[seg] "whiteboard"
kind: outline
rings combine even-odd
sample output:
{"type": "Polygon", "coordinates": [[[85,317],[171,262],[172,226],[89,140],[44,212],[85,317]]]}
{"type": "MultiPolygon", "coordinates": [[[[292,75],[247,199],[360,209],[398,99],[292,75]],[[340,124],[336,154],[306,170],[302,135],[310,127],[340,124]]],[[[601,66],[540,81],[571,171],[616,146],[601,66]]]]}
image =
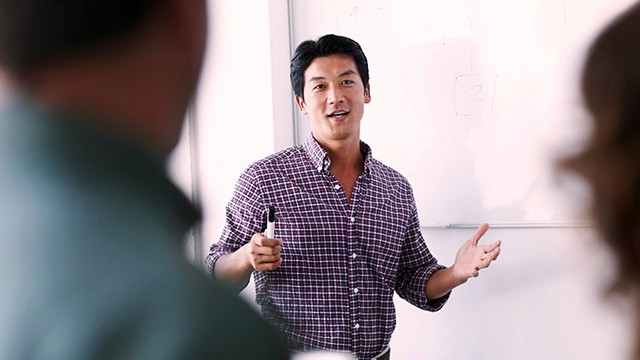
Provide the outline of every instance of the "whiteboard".
{"type": "MultiPolygon", "coordinates": [[[[328,0],[322,1],[290,0],[293,46],[307,39],[314,39],[326,33],[334,33],[351,37],[361,44],[369,61],[372,102],[365,107],[361,138],[372,146],[373,156],[404,174],[413,186],[422,226],[446,226],[478,223],[536,225],[573,224],[577,222],[577,209],[584,205],[584,191],[573,193],[583,195],[572,199],[558,187],[553,160],[576,145],[588,131],[577,88],[581,64],[587,45],[599,29],[615,15],[633,2],[628,0],[328,0]]],[[[307,138],[309,131],[308,120],[297,114],[298,141],[307,138]]]]}

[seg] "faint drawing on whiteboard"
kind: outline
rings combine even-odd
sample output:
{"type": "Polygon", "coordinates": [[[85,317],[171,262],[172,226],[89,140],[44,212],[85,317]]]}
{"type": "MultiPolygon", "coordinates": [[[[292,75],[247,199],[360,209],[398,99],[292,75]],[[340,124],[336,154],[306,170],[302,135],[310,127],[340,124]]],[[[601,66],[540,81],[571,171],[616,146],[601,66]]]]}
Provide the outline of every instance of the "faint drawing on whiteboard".
{"type": "Polygon", "coordinates": [[[469,3],[467,0],[437,1],[407,1],[405,5],[399,13],[398,20],[404,25],[401,29],[403,32],[403,36],[409,46],[417,47],[439,45],[445,45],[454,39],[467,39],[471,37],[472,25],[469,3]],[[455,18],[450,15],[455,13],[455,18]],[[415,16],[415,14],[421,14],[421,16],[415,16]]]}
{"type": "Polygon", "coordinates": [[[496,75],[472,74],[467,75],[457,75],[455,81],[455,96],[456,116],[468,116],[492,112],[496,82],[496,75]]]}
{"type": "Polygon", "coordinates": [[[390,1],[388,0],[377,0],[377,7],[379,10],[382,9],[388,9],[392,7],[392,5],[390,1]]]}
{"type": "MultiPolygon", "coordinates": [[[[331,32],[351,37],[361,44],[369,60],[373,99],[367,108],[361,136],[374,150],[374,156],[405,175],[413,187],[421,223],[425,226],[452,223],[560,224],[574,222],[573,201],[564,201],[564,195],[554,191],[554,177],[552,144],[567,147],[568,140],[579,130],[566,121],[575,116],[579,63],[589,36],[618,10],[634,1],[630,0],[537,0],[517,1],[495,0],[330,0],[321,1],[293,0],[293,40],[297,42],[331,32]]],[[[308,136],[307,122],[300,123],[299,142],[308,136]]]]}
{"type": "MultiPolygon", "coordinates": [[[[360,30],[369,28],[375,25],[375,18],[376,6],[375,2],[360,0],[347,0],[339,3],[335,14],[336,28],[338,34],[344,35],[356,32],[356,33],[360,30]]],[[[320,34],[316,34],[318,37],[320,34]]]]}
{"type": "Polygon", "coordinates": [[[349,16],[352,22],[357,23],[358,21],[358,17],[360,10],[357,5],[353,7],[349,14],[349,16]]]}
{"type": "Polygon", "coordinates": [[[469,4],[470,0],[451,0],[447,1],[435,0],[344,0],[339,2],[336,12],[336,28],[339,34],[358,34],[363,31],[368,32],[374,29],[386,26],[399,33],[399,38],[409,46],[413,47],[438,46],[445,45],[456,39],[466,39],[471,38],[472,24],[469,4]],[[451,14],[456,14],[452,19],[451,14]]]}

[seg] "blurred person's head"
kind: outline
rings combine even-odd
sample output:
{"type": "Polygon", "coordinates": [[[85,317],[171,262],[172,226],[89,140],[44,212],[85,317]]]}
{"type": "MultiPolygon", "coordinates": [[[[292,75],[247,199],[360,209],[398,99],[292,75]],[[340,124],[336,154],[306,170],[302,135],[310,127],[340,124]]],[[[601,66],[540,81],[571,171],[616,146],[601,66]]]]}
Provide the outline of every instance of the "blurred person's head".
{"type": "Polygon", "coordinates": [[[6,69],[19,74],[26,74],[54,60],[86,51],[129,34],[139,28],[161,2],[150,0],[77,1],[57,0],[3,0],[0,4],[0,62],[6,69]]]}
{"type": "MultiPolygon", "coordinates": [[[[592,120],[592,132],[583,150],[563,163],[565,167],[585,178],[592,191],[592,201],[590,212],[600,231],[603,239],[616,257],[617,275],[612,290],[626,294],[640,308],[640,44],[634,36],[640,32],[640,4],[636,4],[618,17],[601,32],[590,47],[582,74],[582,91],[585,103],[592,120]]],[[[636,349],[640,350],[640,340],[636,349]]]]}
{"type": "Polygon", "coordinates": [[[97,112],[122,122],[107,124],[126,135],[141,140],[164,157],[174,146],[178,139],[183,117],[198,82],[206,39],[206,0],[130,0],[92,1],[70,0],[0,0],[0,65],[14,87],[45,103],[87,112],[97,112]]]}

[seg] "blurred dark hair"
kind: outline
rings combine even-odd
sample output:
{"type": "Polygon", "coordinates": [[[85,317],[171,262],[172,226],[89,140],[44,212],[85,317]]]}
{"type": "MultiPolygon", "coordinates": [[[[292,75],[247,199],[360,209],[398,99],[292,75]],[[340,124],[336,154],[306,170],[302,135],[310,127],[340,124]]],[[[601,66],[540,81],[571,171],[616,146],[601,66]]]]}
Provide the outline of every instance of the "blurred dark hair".
{"type": "Polygon", "coordinates": [[[290,77],[293,90],[296,95],[304,99],[304,73],[312,61],[317,58],[337,54],[348,55],[353,58],[360,76],[365,87],[367,86],[369,79],[368,61],[360,45],[355,41],[347,37],[330,34],[321,37],[316,40],[306,40],[299,44],[291,61],[290,73],[290,77]]]}
{"type": "MultiPolygon", "coordinates": [[[[618,17],[601,32],[589,49],[582,76],[582,92],[587,109],[591,115],[593,126],[592,133],[586,145],[581,152],[562,162],[561,166],[582,176],[590,187],[593,196],[590,212],[602,235],[603,240],[613,252],[617,260],[617,274],[611,290],[628,296],[637,307],[640,316],[640,42],[635,36],[640,33],[640,4],[639,2],[618,17]]],[[[640,357],[640,336],[636,344],[636,355],[640,357]]],[[[640,335],[640,322],[637,318],[637,331],[640,335]]]]}
{"type": "Polygon", "coordinates": [[[126,34],[138,26],[157,4],[162,2],[158,0],[105,0],[101,1],[85,0],[0,0],[0,65],[11,71],[18,73],[27,73],[52,60],[87,49],[126,34]]]}

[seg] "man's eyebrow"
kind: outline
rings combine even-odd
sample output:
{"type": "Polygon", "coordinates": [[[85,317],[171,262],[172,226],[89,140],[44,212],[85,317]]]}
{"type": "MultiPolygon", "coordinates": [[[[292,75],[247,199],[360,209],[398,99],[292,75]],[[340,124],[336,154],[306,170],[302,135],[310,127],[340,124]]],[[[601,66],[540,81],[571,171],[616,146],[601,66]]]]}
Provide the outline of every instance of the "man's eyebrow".
{"type": "Polygon", "coordinates": [[[340,76],[338,77],[342,77],[350,75],[355,75],[356,73],[356,72],[352,70],[348,70],[344,72],[338,75],[340,76]]]}
{"type": "Polygon", "coordinates": [[[323,80],[326,78],[321,76],[315,76],[317,77],[313,77],[308,80],[308,82],[323,80]]]}
{"type": "MultiPolygon", "coordinates": [[[[348,70],[339,74],[338,77],[342,77],[352,75],[356,75],[357,73],[353,70],[348,70]]],[[[307,81],[309,82],[316,81],[325,80],[325,77],[321,76],[314,76],[316,77],[312,77],[307,81]]]]}

